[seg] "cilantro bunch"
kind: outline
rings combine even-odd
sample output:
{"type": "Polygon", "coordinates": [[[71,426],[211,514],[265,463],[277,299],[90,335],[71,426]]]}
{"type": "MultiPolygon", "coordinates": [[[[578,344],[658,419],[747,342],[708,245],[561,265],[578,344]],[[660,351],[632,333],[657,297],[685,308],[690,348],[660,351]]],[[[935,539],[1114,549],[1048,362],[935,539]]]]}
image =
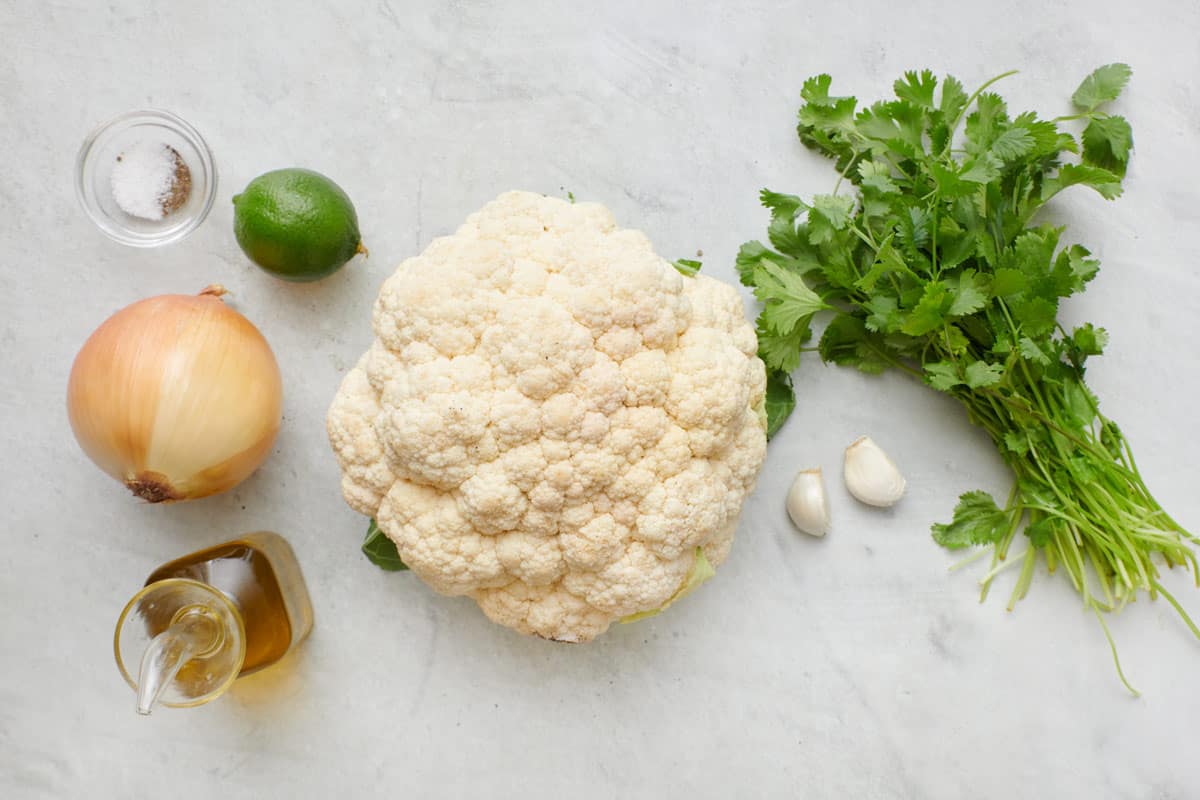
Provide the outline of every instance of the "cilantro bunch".
{"type": "Polygon", "coordinates": [[[969,95],[953,76],[939,83],[930,71],[909,72],[894,83],[895,98],[859,109],[856,98],[831,96],[829,75],[814,76],[803,85],[798,131],[802,143],[834,160],[840,177],[833,193],[810,198],[764,190],[760,199],[771,212],[767,246],[757,241],[742,245],[736,262],[741,279],[764,305],[757,321],[760,355],[768,367],[769,436],[775,434],[795,405],[790,379],[803,351],[817,349],[822,359],[870,373],[896,368],[961,401],[972,421],[986,430],[1016,477],[1003,508],[985,491],[962,494],[950,523],[933,525],[933,538],[947,549],[992,545],[992,565],[983,587],[1009,562],[1021,565],[1009,606],[1026,595],[1039,555],[1052,572],[1061,567],[1112,641],[1101,613],[1118,609],[1142,591],[1167,598],[1198,638],[1200,632],[1159,582],[1158,562],[1187,567],[1200,583],[1192,536],[1166,514],[1147,489],[1119,427],[1104,415],[1084,380],[1087,358],[1101,354],[1108,335],[1090,323],[1068,331],[1056,320],[1060,300],[1082,291],[1099,267],[1086,248],[1064,242],[1064,229],[1036,221],[1037,213],[1058,193],[1073,185],[1087,186],[1110,200],[1120,195],[1133,141],[1128,121],[1100,110],[1119,95],[1132,73],[1124,64],[1110,64],[1094,71],[1071,97],[1078,114],[1047,120],[1029,111],[1011,117],[1001,97],[987,90],[1001,75],[969,95]],[[822,311],[832,315],[815,348],[808,346],[813,316],[822,311]],[[1007,552],[1020,534],[1028,544],[1023,556],[1009,561],[1007,552]],[[1078,139],[1059,126],[1073,119],[1086,122],[1078,139]],[[857,191],[838,192],[846,181],[857,191]]]}

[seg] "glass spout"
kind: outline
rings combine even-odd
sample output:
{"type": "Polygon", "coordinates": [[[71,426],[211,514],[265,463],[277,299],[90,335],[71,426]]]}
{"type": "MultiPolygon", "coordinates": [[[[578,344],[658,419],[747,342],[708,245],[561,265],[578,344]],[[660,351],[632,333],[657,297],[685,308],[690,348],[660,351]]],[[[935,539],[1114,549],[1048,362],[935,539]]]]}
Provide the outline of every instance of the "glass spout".
{"type": "Polygon", "coordinates": [[[223,637],[219,620],[213,612],[204,606],[197,605],[183,608],[178,612],[169,628],[153,638],[142,657],[139,672],[136,709],[138,714],[148,715],[169,685],[176,680],[180,671],[186,663],[196,657],[201,657],[219,648],[223,637]]]}
{"type": "Polygon", "coordinates": [[[188,707],[208,702],[226,691],[241,671],[246,652],[245,626],[239,610],[226,595],[208,585],[188,579],[166,579],[149,584],[130,600],[119,618],[114,639],[115,656],[122,674],[137,694],[136,712],[145,716],[157,705],[188,707]]]}

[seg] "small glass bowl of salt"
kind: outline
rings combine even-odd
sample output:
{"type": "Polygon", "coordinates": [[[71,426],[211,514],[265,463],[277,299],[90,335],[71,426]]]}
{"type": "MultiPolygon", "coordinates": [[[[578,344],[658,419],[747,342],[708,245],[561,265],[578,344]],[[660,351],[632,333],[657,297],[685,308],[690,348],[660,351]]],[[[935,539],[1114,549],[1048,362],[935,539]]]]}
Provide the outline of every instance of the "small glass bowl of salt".
{"type": "Polygon", "coordinates": [[[209,213],[216,194],[217,177],[212,153],[198,132],[183,119],[162,110],[142,110],[125,113],[97,128],[83,143],[76,162],[76,192],[88,216],[109,237],[126,245],[152,247],[178,241],[196,229],[209,213]]]}

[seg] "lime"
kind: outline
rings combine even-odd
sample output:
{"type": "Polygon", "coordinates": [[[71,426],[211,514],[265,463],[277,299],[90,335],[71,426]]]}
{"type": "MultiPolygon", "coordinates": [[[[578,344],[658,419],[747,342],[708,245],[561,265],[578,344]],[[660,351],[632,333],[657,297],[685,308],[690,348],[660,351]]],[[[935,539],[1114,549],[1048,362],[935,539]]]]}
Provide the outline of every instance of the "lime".
{"type": "Polygon", "coordinates": [[[361,241],[355,209],[346,193],[330,179],[314,171],[296,168],[268,172],[252,180],[243,192],[233,197],[235,235],[242,250],[259,267],[281,279],[297,282],[315,281],[333,274],[356,254],[367,252],[361,241]]]}

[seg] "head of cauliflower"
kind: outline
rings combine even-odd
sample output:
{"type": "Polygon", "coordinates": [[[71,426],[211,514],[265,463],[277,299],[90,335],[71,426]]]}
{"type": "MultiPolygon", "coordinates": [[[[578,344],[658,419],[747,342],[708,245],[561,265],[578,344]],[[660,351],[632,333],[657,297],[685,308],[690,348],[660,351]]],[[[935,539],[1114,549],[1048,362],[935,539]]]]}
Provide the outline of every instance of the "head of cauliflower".
{"type": "Polygon", "coordinates": [[[700,552],[715,566],[728,554],[742,503],[751,491],[765,454],[764,366],[756,356],[756,337],[733,287],[708,277],[682,277],[636,230],[618,229],[606,207],[509,191],[469,217],[454,235],[434,240],[420,256],[406,260],[382,286],[373,311],[374,343],[344,379],[327,415],[328,435],[342,470],[344,499],[356,510],[375,519],[412,571],[441,594],[471,596],[492,620],[522,632],[560,641],[584,642],[605,631],[614,620],[664,606],[684,585],[700,552]]]}

